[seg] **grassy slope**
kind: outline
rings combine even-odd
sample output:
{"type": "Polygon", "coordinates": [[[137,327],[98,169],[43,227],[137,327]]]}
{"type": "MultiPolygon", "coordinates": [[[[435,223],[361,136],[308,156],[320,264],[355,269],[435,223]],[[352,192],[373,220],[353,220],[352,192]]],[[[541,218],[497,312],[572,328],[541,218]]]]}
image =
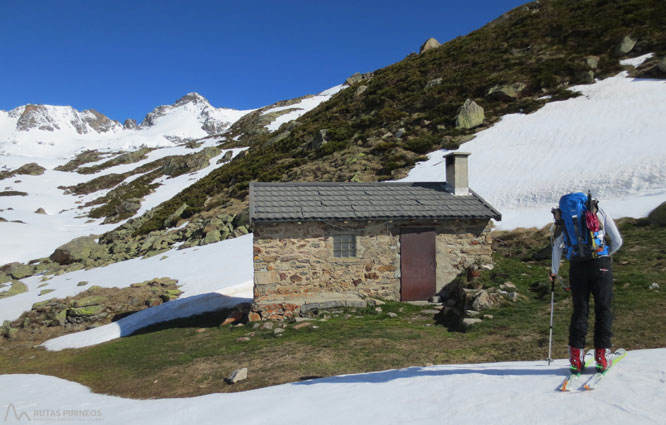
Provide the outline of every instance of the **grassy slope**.
{"type": "MultiPolygon", "coordinates": [[[[371,308],[356,312],[332,314],[328,320],[313,322],[318,328],[288,329],[278,338],[270,330],[217,326],[227,316],[225,312],[162,324],[146,329],[140,334],[88,348],[53,353],[8,341],[0,342],[0,373],[41,373],[59,376],[90,386],[94,391],[138,398],[190,396],[218,392],[240,391],[320,376],[354,373],[429,364],[545,359],[547,355],[550,290],[545,278],[549,260],[527,260],[548,242],[543,232],[524,231],[497,235],[503,242],[497,244],[495,269],[482,275],[480,279],[485,286],[497,286],[507,281],[513,282],[527,299],[486,313],[494,315],[466,333],[449,332],[443,327],[435,324],[432,314],[421,314],[422,307],[399,303],[388,303],[380,313],[371,308]],[[233,386],[224,384],[222,380],[238,367],[248,367],[250,379],[233,386]],[[253,333],[249,341],[236,341],[253,333]],[[387,312],[396,312],[397,318],[388,317],[387,312]]],[[[666,236],[666,228],[646,226],[642,222],[626,221],[619,226],[626,244],[614,258],[615,276],[615,346],[630,349],[666,347],[666,337],[661,326],[666,318],[666,252],[663,241],[666,236]],[[656,291],[646,289],[655,281],[663,288],[656,291]]],[[[566,293],[558,288],[555,311],[554,358],[566,357],[567,326],[572,304],[566,293]]]]}

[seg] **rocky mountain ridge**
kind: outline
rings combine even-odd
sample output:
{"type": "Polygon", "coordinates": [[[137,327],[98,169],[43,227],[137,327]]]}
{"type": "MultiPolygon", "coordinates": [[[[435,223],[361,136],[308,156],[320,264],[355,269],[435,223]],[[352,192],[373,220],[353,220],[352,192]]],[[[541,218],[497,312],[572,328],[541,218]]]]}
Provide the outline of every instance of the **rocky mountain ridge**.
{"type": "Polygon", "coordinates": [[[79,111],[70,106],[42,105],[28,104],[17,107],[9,111],[1,111],[8,118],[15,122],[15,130],[21,132],[27,132],[33,130],[56,132],[60,130],[72,129],[80,135],[95,133],[100,134],[125,130],[138,130],[150,128],[155,125],[157,121],[182,110],[195,116],[201,123],[201,128],[209,135],[222,133],[233,122],[240,111],[227,108],[215,108],[204,97],[197,93],[191,92],[182,97],[172,104],[159,106],[147,114],[142,122],[137,124],[136,120],[128,119],[122,124],[93,109],[79,111]]]}

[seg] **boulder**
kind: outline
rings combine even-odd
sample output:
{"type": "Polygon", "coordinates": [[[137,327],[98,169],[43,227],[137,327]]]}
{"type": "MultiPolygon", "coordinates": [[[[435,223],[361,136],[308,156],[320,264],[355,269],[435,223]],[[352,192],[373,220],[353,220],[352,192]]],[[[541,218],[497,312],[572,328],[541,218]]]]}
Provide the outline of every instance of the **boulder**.
{"type": "Polygon", "coordinates": [[[373,73],[372,72],[368,73],[364,73],[362,74],[357,72],[352,75],[345,80],[345,83],[351,86],[362,81],[371,79],[373,75],[373,73]]]}
{"type": "Polygon", "coordinates": [[[242,226],[249,227],[249,208],[246,208],[238,214],[234,216],[232,221],[231,223],[234,228],[242,226]]]}
{"type": "Polygon", "coordinates": [[[362,95],[368,88],[368,86],[366,85],[360,85],[357,89],[355,93],[355,96],[358,97],[362,95]]]}
{"type": "Polygon", "coordinates": [[[165,227],[168,227],[176,225],[180,219],[183,213],[188,207],[189,206],[185,203],[184,203],[170,215],[169,216],[164,222],[165,227]]]}
{"type": "Polygon", "coordinates": [[[422,54],[427,51],[436,48],[440,46],[440,44],[436,39],[431,37],[423,43],[420,49],[420,54],[422,54]]]}
{"type": "Polygon", "coordinates": [[[96,242],[94,238],[89,236],[83,236],[75,239],[61,246],[54,251],[49,258],[51,260],[62,265],[66,265],[78,262],[84,262],[87,260],[102,260],[110,258],[108,252],[96,242]]]}
{"type": "Polygon", "coordinates": [[[103,296],[88,296],[74,301],[72,305],[75,307],[85,307],[103,304],[109,299],[103,296]]]}
{"type": "Polygon", "coordinates": [[[220,149],[216,147],[208,147],[199,152],[189,155],[168,157],[162,169],[163,174],[172,177],[176,177],[180,175],[200,170],[208,166],[211,158],[213,158],[221,153],[220,149]]]}
{"type": "Polygon", "coordinates": [[[363,80],[363,77],[361,73],[357,72],[347,78],[345,82],[350,86],[363,80]]]}
{"type": "Polygon", "coordinates": [[[428,89],[442,84],[443,78],[437,78],[432,80],[431,80],[427,83],[425,88],[428,89]]]}
{"type": "Polygon", "coordinates": [[[20,281],[16,281],[12,283],[11,287],[7,290],[0,292],[0,299],[5,298],[6,298],[23,293],[28,291],[28,288],[26,284],[20,281]]]}
{"type": "Polygon", "coordinates": [[[482,319],[476,318],[465,318],[464,320],[463,318],[462,325],[465,330],[466,330],[473,326],[474,325],[482,322],[482,319]]]}
{"type": "Polygon", "coordinates": [[[473,101],[468,98],[460,108],[457,116],[456,117],[456,128],[461,129],[470,129],[482,124],[485,118],[484,109],[473,101]]]}
{"type": "Polygon", "coordinates": [[[117,215],[122,216],[128,215],[133,215],[139,210],[141,206],[140,199],[131,198],[129,199],[125,199],[121,200],[119,204],[117,204],[115,210],[117,215]]]}
{"type": "Polygon", "coordinates": [[[209,232],[207,232],[204,238],[203,243],[204,245],[219,242],[221,241],[221,234],[219,230],[216,229],[209,232]]]}
{"type": "Polygon", "coordinates": [[[319,149],[329,141],[327,136],[328,130],[326,129],[321,129],[316,135],[312,143],[312,149],[317,150],[319,149]]]}
{"type": "Polygon", "coordinates": [[[491,308],[495,307],[497,303],[496,299],[487,292],[488,291],[483,290],[477,294],[472,303],[472,309],[476,311],[480,311],[491,308]]]}
{"type": "Polygon", "coordinates": [[[68,316],[85,317],[94,316],[103,312],[105,307],[101,305],[92,305],[90,306],[82,307],[78,307],[72,308],[68,310],[68,316]]]}
{"type": "Polygon", "coordinates": [[[620,42],[615,46],[614,53],[615,57],[621,57],[627,54],[633,49],[637,42],[638,41],[630,36],[624,36],[620,42]]]}
{"type": "Polygon", "coordinates": [[[225,381],[229,384],[234,384],[243,380],[246,380],[248,376],[248,369],[246,368],[242,368],[240,369],[234,370],[231,374],[225,381]]]}
{"type": "Polygon", "coordinates": [[[526,84],[519,82],[514,83],[497,85],[496,85],[490,89],[487,94],[490,96],[504,100],[515,100],[519,97],[521,92],[526,88],[526,84]]]}
{"type": "Polygon", "coordinates": [[[16,262],[3,266],[4,273],[14,279],[22,279],[33,275],[33,269],[31,266],[16,262]]]}
{"type": "Polygon", "coordinates": [[[40,214],[45,215],[47,214],[45,210],[43,208],[39,208],[33,212],[36,214],[40,214]]]}
{"type": "Polygon", "coordinates": [[[586,57],[585,58],[585,62],[587,67],[592,70],[596,70],[598,66],[599,58],[598,56],[588,56],[586,57]]]}
{"type": "Polygon", "coordinates": [[[31,175],[35,176],[38,175],[42,175],[46,169],[36,163],[30,163],[24,165],[16,170],[15,170],[14,174],[31,175]]]}
{"type": "MultiPolygon", "coordinates": [[[[229,162],[233,157],[233,152],[231,151],[227,151],[217,162],[217,164],[229,162]]],[[[287,135],[288,137],[288,134],[287,135]]]]}

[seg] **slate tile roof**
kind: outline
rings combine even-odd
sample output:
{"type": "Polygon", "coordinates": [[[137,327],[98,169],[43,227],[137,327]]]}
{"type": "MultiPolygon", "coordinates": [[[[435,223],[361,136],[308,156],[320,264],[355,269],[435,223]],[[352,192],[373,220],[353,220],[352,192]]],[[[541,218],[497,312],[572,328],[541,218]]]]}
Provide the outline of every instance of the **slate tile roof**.
{"type": "Polygon", "coordinates": [[[448,191],[444,183],[311,183],[269,183],[251,182],[250,187],[250,219],[254,222],[282,222],[336,220],[424,219],[454,219],[469,218],[501,220],[501,214],[473,191],[467,196],[454,195],[448,191]]]}

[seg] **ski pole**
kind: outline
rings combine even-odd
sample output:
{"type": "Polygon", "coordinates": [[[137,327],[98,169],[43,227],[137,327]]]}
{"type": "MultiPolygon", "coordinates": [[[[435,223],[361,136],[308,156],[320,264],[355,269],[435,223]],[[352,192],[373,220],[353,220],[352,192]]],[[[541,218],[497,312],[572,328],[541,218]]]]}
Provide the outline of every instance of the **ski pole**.
{"type": "Polygon", "coordinates": [[[554,302],[555,286],[555,276],[551,276],[551,304],[550,319],[549,342],[548,362],[548,366],[550,366],[552,359],[552,347],[553,325],[554,302]]]}

